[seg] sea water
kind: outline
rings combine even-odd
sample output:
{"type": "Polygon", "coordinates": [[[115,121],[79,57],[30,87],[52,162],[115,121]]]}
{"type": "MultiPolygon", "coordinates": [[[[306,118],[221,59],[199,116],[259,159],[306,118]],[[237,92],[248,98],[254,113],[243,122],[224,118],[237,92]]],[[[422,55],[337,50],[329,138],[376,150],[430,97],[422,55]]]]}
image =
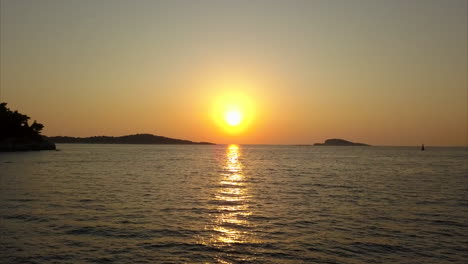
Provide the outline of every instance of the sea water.
{"type": "Polygon", "coordinates": [[[468,148],[427,147],[425,152],[416,147],[337,147],[234,145],[89,145],[58,144],[59,151],[0,153],[0,263],[468,263],[468,148]]]}

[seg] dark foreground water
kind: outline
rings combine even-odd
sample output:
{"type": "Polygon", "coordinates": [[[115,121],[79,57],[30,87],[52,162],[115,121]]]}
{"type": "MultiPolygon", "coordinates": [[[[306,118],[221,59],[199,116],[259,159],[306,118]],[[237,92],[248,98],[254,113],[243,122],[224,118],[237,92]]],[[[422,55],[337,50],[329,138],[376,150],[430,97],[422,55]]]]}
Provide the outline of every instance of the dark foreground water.
{"type": "Polygon", "coordinates": [[[423,152],[417,148],[365,147],[238,146],[90,145],[58,145],[59,151],[0,153],[0,263],[468,263],[468,148],[429,148],[423,152]]]}

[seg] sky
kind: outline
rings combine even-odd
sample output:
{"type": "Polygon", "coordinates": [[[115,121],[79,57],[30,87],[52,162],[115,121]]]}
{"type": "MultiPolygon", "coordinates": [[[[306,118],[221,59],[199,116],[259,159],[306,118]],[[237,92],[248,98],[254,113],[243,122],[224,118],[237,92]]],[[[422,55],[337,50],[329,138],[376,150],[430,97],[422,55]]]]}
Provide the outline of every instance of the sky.
{"type": "Polygon", "coordinates": [[[245,1],[155,1],[84,0],[47,1],[0,0],[0,101],[45,125],[43,133],[48,136],[88,136],[103,135],[116,136],[139,133],[148,133],[176,138],[219,143],[258,144],[310,144],[330,138],[340,138],[377,145],[417,145],[468,146],[468,0],[407,0],[245,1]],[[238,99],[245,122],[241,130],[231,133],[220,120],[221,106],[238,99]]]}

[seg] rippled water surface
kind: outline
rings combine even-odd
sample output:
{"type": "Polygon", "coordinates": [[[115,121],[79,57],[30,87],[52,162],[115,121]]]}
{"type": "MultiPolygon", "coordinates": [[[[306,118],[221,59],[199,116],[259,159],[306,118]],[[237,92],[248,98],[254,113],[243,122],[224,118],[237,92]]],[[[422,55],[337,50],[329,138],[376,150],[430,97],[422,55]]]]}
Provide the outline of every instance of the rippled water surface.
{"type": "Polygon", "coordinates": [[[429,148],[423,152],[415,148],[391,147],[331,147],[222,145],[210,146],[131,145],[75,145],[61,144],[58,151],[14,153],[0,153],[0,263],[468,263],[468,152],[466,148],[429,148]]]}

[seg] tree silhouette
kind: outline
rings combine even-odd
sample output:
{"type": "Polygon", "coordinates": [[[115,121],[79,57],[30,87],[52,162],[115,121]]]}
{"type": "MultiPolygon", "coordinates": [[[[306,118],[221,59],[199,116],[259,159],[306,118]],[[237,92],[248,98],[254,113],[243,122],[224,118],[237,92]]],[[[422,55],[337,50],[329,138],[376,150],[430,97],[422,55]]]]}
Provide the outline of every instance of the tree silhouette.
{"type": "Polygon", "coordinates": [[[40,139],[41,137],[40,133],[44,126],[41,124],[34,121],[30,127],[27,121],[31,118],[29,116],[22,114],[17,111],[12,111],[7,107],[7,103],[0,103],[0,141],[9,138],[23,138],[40,139]]]}

